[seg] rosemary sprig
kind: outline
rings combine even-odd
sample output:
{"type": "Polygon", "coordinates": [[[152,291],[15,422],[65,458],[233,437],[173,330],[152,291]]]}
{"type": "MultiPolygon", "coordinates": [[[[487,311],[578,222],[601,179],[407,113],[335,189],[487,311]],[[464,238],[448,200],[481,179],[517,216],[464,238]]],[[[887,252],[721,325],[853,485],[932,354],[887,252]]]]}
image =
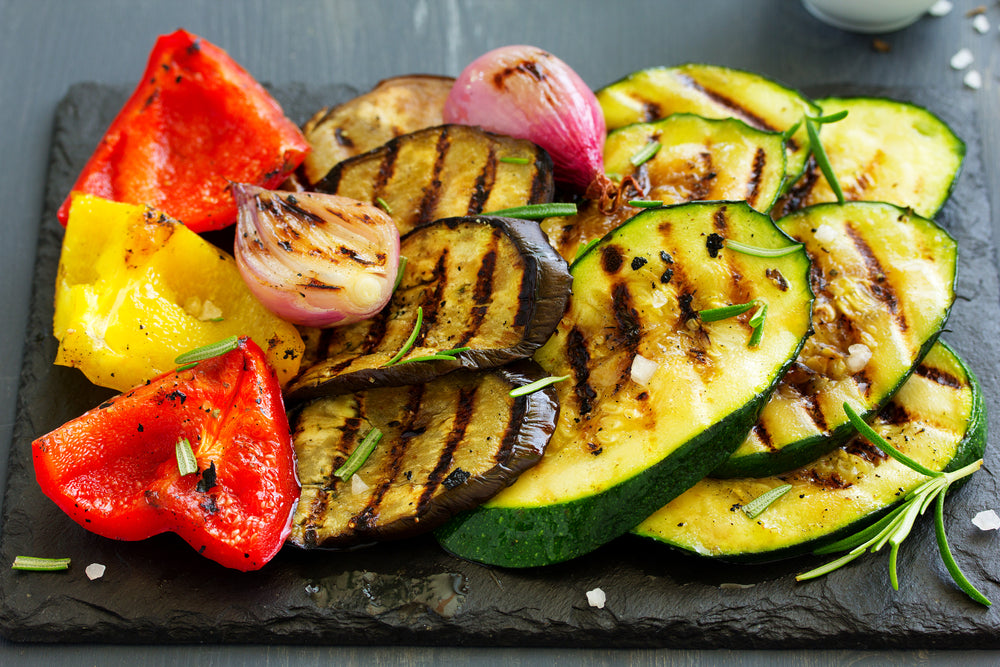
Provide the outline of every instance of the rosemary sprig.
{"type": "Polygon", "coordinates": [[[839,204],[845,203],[845,197],[820,140],[819,135],[819,125],[836,122],[846,117],[848,112],[845,110],[838,113],[814,118],[806,117],[805,122],[808,135],[813,154],[819,167],[835,195],[839,204]]]}
{"type": "Polygon", "coordinates": [[[397,273],[392,290],[394,294],[402,281],[405,270],[408,262],[407,257],[403,256],[400,256],[398,265],[397,269],[397,273]]]}
{"type": "Polygon", "coordinates": [[[32,571],[54,571],[65,570],[69,568],[71,562],[71,558],[46,558],[26,556],[16,556],[10,569],[32,571]]]}
{"type": "Polygon", "coordinates": [[[755,306],[756,301],[752,301],[744,303],[726,306],[698,311],[699,318],[704,322],[716,322],[736,316],[748,311],[755,306]]]}
{"type": "Polygon", "coordinates": [[[378,206],[384,210],[387,214],[392,215],[393,211],[389,204],[381,197],[376,197],[375,201],[378,206]]]}
{"type": "Polygon", "coordinates": [[[664,202],[661,200],[642,200],[632,199],[627,202],[628,206],[636,208],[651,208],[663,206],[664,202]]]}
{"type": "Polygon", "coordinates": [[[758,347],[762,339],[763,328],[766,317],[768,306],[766,302],[761,301],[757,311],[748,319],[748,324],[753,328],[753,332],[748,343],[748,347],[758,347]]]}
{"type": "Polygon", "coordinates": [[[333,474],[343,481],[349,480],[355,473],[368,459],[383,436],[381,430],[377,428],[372,428],[355,448],[345,461],[333,474]]]}
{"type": "Polygon", "coordinates": [[[395,364],[407,354],[414,344],[422,326],[423,316],[422,306],[418,306],[416,320],[414,327],[409,336],[400,349],[392,358],[383,365],[384,368],[395,364]]]}
{"type": "Polygon", "coordinates": [[[944,498],[951,484],[970,475],[982,466],[982,459],[955,471],[950,472],[934,471],[920,464],[896,449],[864,422],[848,404],[844,403],[844,409],[850,421],[866,439],[901,463],[928,478],[905,496],[902,504],[873,525],[849,537],[816,550],[817,554],[834,553],[847,550],[846,554],[827,564],[799,575],[795,579],[802,581],[823,576],[854,560],[866,551],[876,552],[886,544],[890,545],[889,573],[891,585],[898,591],[897,558],[899,546],[908,535],[918,515],[923,513],[931,504],[935,503],[935,532],[940,553],[946,567],[956,583],[972,600],[989,607],[992,603],[969,582],[959,568],[950,550],[944,530],[943,517],[944,498]]]}
{"type": "Polygon", "coordinates": [[[549,203],[545,204],[536,204],[491,211],[487,215],[522,219],[539,220],[549,217],[566,216],[576,215],[577,211],[577,206],[573,203],[549,203]]]}
{"type": "Polygon", "coordinates": [[[743,511],[750,519],[754,519],[766,510],[773,503],[792,489],[792,485],[788,484],[783,484],[767,491],[743,506],[743,511]]]}
{"type": "Polygon", "coordinates": [[[570,378],[570,375],[562,376],[550,376],[522,386],[513,389],[509,392],[509,396],[514,398],[533,393],[555,383],[563,381],[570,378]]]}
{"type": "Polygon", "coordinates": [[[658,153],[662,146],[660,142],[654,140],[646,144],[638,151],[630,157],[630,161],[633,166],[638,167],[654,157],[658,153]]]}
{"type": "Polygon", "coordinates": [[[182,476],[198,472],[197,460],[194,454],[189,439],[181,437],[175,445],[175,454],[180,474],[182,476]]]}
{"type": "Polygon", "coordinates": [[[238,337],[234,335],[226,339],[191,350],[176,357],[174,362],[180,366],[198,362],[224,354],[234,349],[238,346],[238,337]]]}
{"type": "Polygon", "coordinates": [[[738,253],[765,258],[772,258],[786,256],[805,249],[803,244],[798,244],[776,248],[765,248],[753,246],[729,239],[724,240],[725,247],[738,253]]]}

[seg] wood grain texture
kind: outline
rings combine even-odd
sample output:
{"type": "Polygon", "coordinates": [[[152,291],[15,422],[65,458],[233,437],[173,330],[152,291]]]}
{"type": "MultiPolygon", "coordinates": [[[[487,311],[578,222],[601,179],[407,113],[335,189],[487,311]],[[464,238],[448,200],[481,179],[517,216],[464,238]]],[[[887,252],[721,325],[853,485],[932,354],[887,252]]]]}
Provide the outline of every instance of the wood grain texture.
{"type": "MultiPolygon", "coordinates": [[[[795,0],[759,0],[755,2],[655,0],[608,2],[577,0],[568,16],[562,3],[525,0],[416,0],[304,1],[279,5],[262,0],[203,2],[188,0],[162,3],[151,0],[34,0],[0,0],[0,128],[2,228],[0,303],[0,344],[6,352],[0,359],[0,480],[6,477],[7,448],[11,437],[54,106],[70,85],[81,80],[130,85],[138,77],[155,36],[182,26],[223,46],[259,80],[275,82],[347,83],[365,89],[385,77],[414,71],[456,75],[465,63],[489,48],[508,43],[530,43],[549,49],[571,64],[596,88],[644,66],[702,61],[759,71],[797,87],[840,82],[907,87],[937,86],[947,95],[974,96],[980,137],[964,137],[981,144],[983,173],[962,176],[986,181],[996,212],[1000,190],[1000,133],[996,78],[1000,65],[995,26],[987,36],[975,34],[964,15],[971,7],[986,3],[993,26],[1000,24],[1000,12],[994,3],[960,0],[949,17],[923,20],[901,32],[883,37],[892,50],[879,54],[871,48],[872,38],[827,28],[808,15],[795,0]],[[949,57],[962,46],[972,49],[985,82],[982,91],[963,89],[960,74],[947,67],[949,57]]],[[[466,651],[455,649],[364,649],[269,647],[160,647],[142,651],[120,647],[41,647],[1,642],[0,664],[179,664],[193,661],[222,665],[346,662],[392,664],[458,663],[472,658],[528,664],[576,661],[589,665],[623,661],[639,664],[923,664],[946,661],[954,655],[921,652],[881,655],[865,652],[823,653],[701,653],[693,651],[466,651]]],[[[964,653],[960,659],[969,664],[996,664],[996,654],[964,653]]],[[[994,212],[994,236],[1000,224],[994,212]]]]}

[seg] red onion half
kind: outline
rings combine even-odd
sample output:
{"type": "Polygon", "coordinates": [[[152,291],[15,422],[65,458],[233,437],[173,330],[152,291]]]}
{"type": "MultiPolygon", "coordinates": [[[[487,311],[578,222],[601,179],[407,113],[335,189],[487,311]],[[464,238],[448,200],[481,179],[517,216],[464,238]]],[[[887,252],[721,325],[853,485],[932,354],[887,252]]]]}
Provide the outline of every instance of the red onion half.
{"type": "Polygon", "coordinates": [[[235,254],[240,273],[253,294],[270,310],[285,320],[304,326],[325,327],[352,323],[373,316],[387,303],[392,294],[399,263],[399,234],[395,223],[385,212],[369,204],[340,196],[315,193],[272,191],[246,184],[233,184],[232,189],[238,208],[235,254]]]}

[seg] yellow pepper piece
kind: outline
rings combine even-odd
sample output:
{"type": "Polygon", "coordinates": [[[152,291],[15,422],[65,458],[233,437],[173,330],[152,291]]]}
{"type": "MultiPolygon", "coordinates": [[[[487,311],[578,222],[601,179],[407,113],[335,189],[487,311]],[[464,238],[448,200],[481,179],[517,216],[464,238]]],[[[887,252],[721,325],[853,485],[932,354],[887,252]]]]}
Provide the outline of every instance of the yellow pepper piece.
{"type": "Polygon", "coordinates": [[[78,368],[95,384],[125,391],[177,366],[173,360],[181,353],[235,335],[249,335],[265,352],[283,385],[297,373],[304,345],[295,327],[267,311],[245,286],[233,258],[181,224],[148,207],[113,202],[89,195],[75,194],[73,199],[62,248],[56,285],[54,333],[60,344],[55,363],[78,368]]]}

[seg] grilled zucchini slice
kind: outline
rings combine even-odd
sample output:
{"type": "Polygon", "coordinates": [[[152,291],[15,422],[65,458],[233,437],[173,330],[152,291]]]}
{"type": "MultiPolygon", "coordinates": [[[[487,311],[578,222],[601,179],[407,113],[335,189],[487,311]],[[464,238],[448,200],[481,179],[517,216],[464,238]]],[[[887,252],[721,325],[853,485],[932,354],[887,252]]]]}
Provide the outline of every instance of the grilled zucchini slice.
{"type": "MultiPolygon", "coordinates": [[[[763,562],[801,554],[860,530],[894,508],[908,492],[926,479],[858,437],[804,467],[775,477],[702,481],[641,523],[632,532],[699,555],[728,560],[763,562]],[[787,483],[793,487],[753,520],[740,508],[768,490],[787,483]]],[[[982,458],[986,440],[986,419],[981,391],[974,375],[951,349],[941,342],[935,345],[905,384],[872,423],[874,429],[901,451],[932,470],[956,470],[982,458]]]]}
{"type": "MultiPolygon", "coordinates": [[[[820,108],[800,93],[755,73],[705,64],[690,63],[673,67],[657,67],[636,72],[596,92],[609,129],[637,122],[649,122],[675,113],[686,112],[713,118],[737,118],[756,128],[769,131],[786,132],[802,121],[803,116],[819,116],[820,108]]],[[[789,138],[787,144],[789,186],[804,169],[810,150],[808,134],[801,125],[789,138]]]]}
{"type": "MultiPolygon", "coordinates": [[[[638,123],[612,131],[605,142],[604,157],[606,171],[634,179],[647,200],[675,204],[698,200],[744,200],[758,210],[767,211],[780,193],[785,173],[784,141],[780,134],[760,131],[734,119],[706,119],[690,114],[676,114],[655,123],[638,123]],[[636,166],[633,158],[649,145],[660,145],[652,158],[636,166]]],[[[626,205],[609,214],[602,213],[595,201],[587,201],[576,216],[545,219],[541,225],[554,246],[567,261],[574,258],[579,248],[593,240],[599,239],[641,210],[626,205]]]]}
{"type": "Polygon", "coordinates": [[[806,464],[834,448],[854,432],[842,410],[844,400],[860,407],[859,412],[870,417],[893,395],[937,338],[948,317],[955,295],[957,247],[953,238],[933,222],[887,203],[854,202],[843,205],[819,204],[778,220],[778,227],[804,244],[813,262],[812,285],[816,298],[813,308],[813,334],[761,413],[760,420],[733,456],[711,474],[721,477],[761,477],[777,474],[806,464]]]}
{"type": "MultiPolygon", "coordinates": [[[[825,98],[818,101],[825,115],[848,111],[847,117],[837,122],[822,125],[821,142],[847,200],[883,201],[912,209],[921,216],[933,218],[950,194],[964,160],[965,145],[942,120],[924,108],[904,102],[881,98],[825,98]]],[[[811,204],[836,201],[836,196],[814,163],[776,207],[776,213],[785,214],[811,204]]]]}
{"type": "Polygon", "coordinates": [[[542,377],[540,368],[529,361],[500,369],[480,372],[459,372],[426,384],[380,389],[319,399],[305,405],[295,418],[293,439],[303,491],[292,522],[291,542],[301,547],[344,547],[380,540],[406,537],[433,529],[458,512],[475,506],[508,484],[540,459],[555,425],[558,408],[551,388],[512,399],[510,391],[542,377]],[[384,437],[352,479],[342,480],[334,474],[372,427],[380,430],[384,437]]]}
{"type": "Polygon", "coordinates": [[[401,238],[401,254],[409,259],[392,300],[377,317],[346,326],[327,329],[308,336],[303,372],[288,386],[287,398],[293,401],[326,394],[337,394],[384,386],[422,383],[459,368],[477,369],[495,367],[530,355],[550,337],[566,308],[572,282],[565,261],[555,253],[534,221],[483,216],[444,219],[423,225],[401,238]],[[416,327],[419,306],[423,322],[411,347],[397,363],[389,365],[416,327]],[[419,359],[459,348],[467,348],[446,359],[419,359]]]}
{"type": "Polygon", "coordinates": [[[314,186],[318,191],[341,195],[383,207],[395,221],[401,234],[406,234],[418,225],[445,217],[469,216],[520,206],[551,202],[554,188],[552,161],[546,152],[530,142],[485,132],[477,128],[459,125],[444,125],[403,135],[374,150],[339,163],[314,186]],[[518,158],[515,163],[503,158],[518,158]]]}
{"type": "Polygon", "coordinates": [[[742,202],[712,202],[651,209],[634,217],[580,257],[571,268],[575,288],[567,313],[552,338],[534,356],[549,374],[570,378],[556,385],[561,408],[556,430],[542,461],[481,507],[456,517],[436,533],[443,547],[463,558],[510,567],[544,565],[577,557],[622,534],[701,478],[730,453],[752,424],[769,391],[798,352],[809,328],[808,260],[801,250],[781,257],[765,258],[740,254],[718,245],[724,238],[768,248],[788,247],[792,242],[766,217],[742,202]],[[764,334],[758,346],[751,347],[750,313],[714,322],[700,321],[697,311],[756,300],[768,304],[764,334]],[[640,372],[645,361],[654,372],[640,372]]]}
{"type": "Polygon", "coordinates": [[[303,125],[303,132],[312,149],[303,163],[303,172],[309,184],[314,184],[324,177],[334,165],[344,160],[376,148],[400,135],[443,124],[442,114],[444,103],[455,80],[450,77],[427,75],[409,75],[390,78],[379,82],[371,91],[337,106],[322,108],[303,125]]]}

